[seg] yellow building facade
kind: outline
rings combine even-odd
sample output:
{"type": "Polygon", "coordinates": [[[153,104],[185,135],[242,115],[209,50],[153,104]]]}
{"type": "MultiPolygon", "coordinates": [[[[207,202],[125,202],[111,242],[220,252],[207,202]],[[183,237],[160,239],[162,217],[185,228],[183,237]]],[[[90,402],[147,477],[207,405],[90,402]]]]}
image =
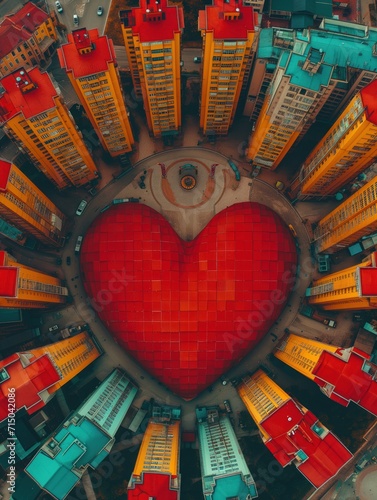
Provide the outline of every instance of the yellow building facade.
{"type": "Polygon", "coordinates": [[[360,173],[373,163],[377,154],[377,144],[376,140],[377,130],[377,120],[376,116],[377,106],[377,82],[376,79],[355,96],[328,132],[308,156],[302,167],[300,175],[301,180],[300,191],[300,196],[321,196],[335,195],[339,189],[352,180],[360,173]]]}
{"type": "Polygon", "coordinates": [[[134,499],[138,498],[144,493],[148,493],[152,499],[152,495],[161,492],[161,498],[179,498],[180,478],[179,468],[180,446],[180,421],[160,422],[151,419],[145,431],[133,472],[128,485],[128,499],[134,499]]]}
{"type": "Polygon", "coordinates": [[[21,69],[0,80],[6,92],[0,98],[0,120],[7,135],[15,141],[32,159],[36,167],[40,170],[60,189],[72,186],[78,187],[87,185],[92,181],[98,178],[96,167],[79,131],[76,126],[72,117],[47,73],[41,73],[37,67],[29,71],[21,69]]]}
{"type": "Polygon", "coordinates": [[[254,12],[252,6],[245,6],[234,0],[227,1],[221,0],[213,0],[213,4],[208,6],[204,10],[199,12],[199,20],[198,25],[203,41],[203,49],[201,83],[200,110],[200,127],[205,135],[226,135],[233,122],[245,76],[246,69],[250,66],[252,55],[252,48],[254,37],[254,12]]]}
{"type": "Polygon", "coordinates": [[[65,223],[65,216],[51,201],[48,197],[43,194],[15,165],[5,160],[0,159],[0,216],[9,223],[14,224],[17,228],[26,233],[33,236],[46,245],[60,246],[63,241],[63,235],[62,231],[65,223]]]}
{"type": "Polygon", "coordinates": [[[5,308],[44,308],[50,305],[65,303],[68,295],[68,289],[63,285],[61,280],[57,278],[17,262],[11,255],[4,251],[0,251],[0,307],[5,308]]]}
{"type": "Polygon", "coordinates": [[[242,377],[242,381],[237,387],[237,391],[252,418],[258,427],[262,437],[263,441],[267,441],[270,437],[259,424],[274,411],[291,398],[283,389],[279,386],[262,370],[258,370],[251,376],[242,377]]]}
{"type": "Polygon", "coordinates": [[[32,349],[28,352],[31,356],[28,361],[39,358],[45,354],[49,355],[61,376],[60,380],[48,388],[48,393],[53,394],[64,385],[71,380],[101,355],[101,353],[89,334],[84,331],[72,337],[38,348],[32,349]]]}
{"type": "Polygon", "coordinates": [[[282,361],[286,364],[311,380],[315,380],[315,375],[312,373],[319,360],[324,350],[331,353],[335,353],[339,348],[335,346],[327,344],[314,340],[298,336],[299,335],[290,334],[283,339],[274,351],[274,356],[282,361]]]}
{"type": "Polygon", "coordinates": [[[184,25],[182,7],[168,6],[167,0],[162,0],[153,4],[146,0],[140,0],[140,7],[121,11],[120,15],[123,35],[136,96],[142,95],[148,128],[155,137],[175,136],[180,132],[181,126],[181,35],[184,25]]]}
{"type": "Polygon", "coordinates": [[[37,65],[44,67],[55,51],[56,45],[58,38],[53,18],[44,11],[29,1],[20,10],[13,14],[6,15],[0,24],[0,37],[1,41],[0,52],[0,78],[8,75],[17,69],[25,66],[31,68],[37,65]]]}
{"type": "Polygon", "coordinates": [[[334,253],[342,248],[352,244],[362,237],[370,234],[377,230],[377,177],[375,177],[343,202],[319,222],[314,232],[314,239],[318,252],[334,253]]]}
{"type": "Polygon", "coordinates": [[[371,310],[377,308],[377,252],[375,252],[359,264],[325,276],[313,282],[312,286],[308,288],[306,294],[311,305],[317,305],[326,310],[371,310]]]}
{"type": "Polygon", "coordinates": [[[88,30],[82,28],[73,31],[68,37],[68,43],[62,45],[58,52],[61,67],[65,69],[72,84],[103,147],[113,157],[132,151],[134,140],[120,83],[112,41],[105,36],[100,36],[97,29],[88,30]]]}

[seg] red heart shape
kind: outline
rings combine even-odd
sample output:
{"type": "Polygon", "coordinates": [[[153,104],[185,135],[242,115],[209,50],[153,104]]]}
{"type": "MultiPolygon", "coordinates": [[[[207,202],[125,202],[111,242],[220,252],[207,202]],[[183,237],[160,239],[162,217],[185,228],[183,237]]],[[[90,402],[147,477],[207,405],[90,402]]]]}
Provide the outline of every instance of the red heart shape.
{"type": "Polygon", "coordinates": [[[129,204],[112,207],[97,219],[86,234],[82,247],[81,260],[86,289],[89,296],[103,307],[99,315],[118,342],[152,374],[177,394],[186,399],[192,399],[250,351],[266,333],[281,313],[293,283],[296,258],[296,248],[291,234],[278,215],[265,206],[255,203],[239,203],[217,214],[194,240],[186,242],[178,236],[167,221],[157,212],[145,205],[129,204]]]}

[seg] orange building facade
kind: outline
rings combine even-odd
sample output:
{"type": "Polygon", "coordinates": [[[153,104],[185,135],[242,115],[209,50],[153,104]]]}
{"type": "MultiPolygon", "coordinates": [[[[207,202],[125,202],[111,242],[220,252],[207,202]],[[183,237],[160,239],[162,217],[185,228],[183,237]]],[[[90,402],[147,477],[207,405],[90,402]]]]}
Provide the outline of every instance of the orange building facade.
{"type": "Polygon", "coordinates": [[[140,6],[135,8],[121,11],[120,16],[124,41],[136,97],[142,96],[148,127],[155,137],[161,137],[176,136],[181,130],[181,34],[184,27],[183,11],[182,7],[168,4],[167,0],[161,0],[153,3],[148,0],[140,0],[140,6]]]}
{"type": "Polygon", "coordinates": [[[61,67],[65,69],[72,84],[92,124],[103,147],[113,157],[132,151],[134,141],[118,73],[113,44],[107,36],[100,36],[97,29],[87,30],[81,27],[68,34],[68,43],[62,45],[58,52],[61,67]]]}
{"type": "Polygon", "coordinates": [[[252,6],[245,6],[235,0],[213,0],[213,4],[206,6],[205,10],[199,11],[198,27],[201,32],[203,43],[200,108],[200,127],[205,135],[226,135],[234,119],[247,67],[250,66],[254,36],[254,12],[252,6]]]}
{"type": "Polygon", "coordinates": [[[311,287],[307,289],[306,294],[310,304],[319,306],[326,310],[373,310],[377,308],[377,252],[374,252],[360,264],[332,273],[314,281],[311,287]]]}
{"type": "Polygon", "coordinates": [[[44,308],[50,305],[65,303],[68,295],[68,289],[63,285],[61,280],[32,268],[19,263],[10,255],[4,251],[0,251],[0,307],[9,308],[44,308]]]}
{"type": "Polygon", "coordinates": [[[302,167],[300,175],[301,180],[299,197],[314,196],[322,197],[336,194],[339,189],[352,180],[375,160],[377,153],[377,143],[375,139],[377,132],[377,79],[364,88],[353,98],[344,111],[328,132],[308,156],[302,167]]]}
{"type": "Polygon", "coordinates": [[[377,230],[377,176],[349,197],[332,211],[320,220],[314,231],[314,240],[318,252],[333,253],[356,242],[361,238],[370,234],[377,230]]]}
{"type": "Polygon", "coordinates": [[[29,71],[21,69],[2,79],[1,83],[6,92],[0,97],[0,122],[8,136],[14,140],[22,150],[26,151],[33,161],[36,167],[40,170],[60,189],[72,186],[78,187],[87,185],[98,177],[96,167],[84,142],[69,112],[47,73],[42,73],[37,67],[29,71]]]}
{"type": "Polygon", "coordinates": [[[62,233],[65,221],[65,217],[63,213],[13,164],[5,160],[0,159],[0,213],[2,218],[22,231],[33,236],[46,245],[60,246],[63,240],[62,233]]]}

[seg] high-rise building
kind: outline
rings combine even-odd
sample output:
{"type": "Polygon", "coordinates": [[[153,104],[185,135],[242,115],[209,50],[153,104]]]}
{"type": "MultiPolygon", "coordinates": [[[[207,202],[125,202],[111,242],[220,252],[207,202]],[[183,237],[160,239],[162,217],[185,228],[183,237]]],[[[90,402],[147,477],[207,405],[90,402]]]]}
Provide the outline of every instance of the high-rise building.
{"type": "Polygon", "coordinates": [[[53,18],[43,10],[35,5],[31,2],[27,2],[24,6],[15,13],[5,15],[0,24],[0,37],[1,41],[0,50],[0,77],[3,77],[13,72],[17,69],[24,66],[31,68],[37,65],[43,68],[48,63],[55,51],[58,39],[58,37],[54,23],[53,18]]]}
{"type": "Polygon", "coordinates": [[[338,190],[353,179],[375,161],[377,153],[377,143],[375,139],[377,135],[377,79],[364,88],[354,97],[341,115],[323,138],[308,156],[303,165],[300,174],[300,192],[299,197],[316,196],[322,197],[336,194],[338,190]]]}
{"type": "Polygon", "coordinates": [[[158,416],[153,416],[150,420],[144,434],[134,469],[128,485],[127,496],[128,500],[137,500],[143,497],[158,500],[179,500],[180,496],[179,452],[180,448],[180,409],[176,408],[164,407],[164,412],[158,416]]]}
{"type": "MultiPolygon", "coordinates": [[[[43,407],[56,391],[78,374],[92,362],[102,354],[87,332],[83,332],[75,336],[59,341],[52,344],[22,352],[18,352],[0,361],[0,399],[5,402],[9,388],[13,388],[17,393],[14,412],[24,408],[29,415],[43,407]]],[[[6,404],[0,404],[0,423],[6,418],[6,404]]]]}
{"type": "Polygon", "coordinates": [[[203,50],[201,82],[200,111],[200,127],[205,135],[226,135],[234,119],[247,67],[252,56],[252,46],[254,38],[254,12],[252,6],[246,6],[237,0],[213,0],[213,4],[205,6],[205,10],[199,11],[198,28],[201,32],[203,43],[203,50]]]}
{"type": "Polygon", "coordinates": [[[100,36],[97,29],[80,28],[67,35],[68,41],[58,49],[58,53],[61,67],[65,69],[72,84],[103,147],[113,157],[132,151],[134,140],[120,83],[112,40],[105,36],[100,36]]]}
{"type": "Polygon", "coordinates": [[[376,176],[339,205],[335,209],[320,220],[314,232],[314,240],[318,252],[333,253],[356,242],[364,236],[368,235],[377,230],[377,176],[376,176]]]}
{"type": "Polygon", "coordinates": [[[312,285],[306,290],[306,295],[310,304],[319,306],[326,310],[372,310],[377,308],[377,252],[374,252],[361,263],[322,277],[313,281],[312,285]]]}
{"type": "Polygon", "coordinates": [[[227,415],[221,412],[218,407],[200,407],[196,409],[201,469],[202,473],[203,492],[205,500],[228,499],[236,498],[240,500],[250,500],[258,496],[256,486],[241,450],[231,423],[227,415]]]}
{"type": "Polygon", "coordinates": [[[263,442],[283,467],[293,463],[297,468],[316,488],[320,487],[335,475],[352,457],[351,453],[317,418],[314,414],[294,400],[289,395],[260,369],[251,376],[245,377],[237,387],[238,392],[252,418],[258,426],[263,442]]]}
{"type": "Polygon", "coordinates": [[[274,353],[276,357],[303,375],[314,381],[325,395],[334,401],[344,406],[349,406],[350,400],[377,416],[377,365],[371,360],[375,358],[373,349],[375,341],[375,333],[370,333],[372,340],[372,349],[366,348],[370,343],[364,341],[358,343],[359,335],[353,347],[346,349],[291,334],[282,339],[274,353]]]}
{"type": "Polygon", "coordinates": [[[60,90],[55,88],[49,74],[41,72],[37,67],[28,71],[24,69],[18,70],[0,80],[5,91],[0,98],[0,122],[8,136],[14,140],[22,150],[26,151],[37,167],[60,189],[71,186],[81,187],[88,184],[98,176],[95,165],[85,144],[73,120],[60,95],[60,90]]]}
{"type": "Polygon", "coordinates": [[[25,175],[12,163],[0,158],[0,212],[2,219],[9,223],[13,224],[20,230],[24,232],[28,235],[32,235],[46,245],[51,245],[58,246],[62,244],[62,231],[65,220],[65,215],[50,200],[47,196],[42,193],[29,178],[25,175]]]}
{"type": "MultiPolygon", "coordinates": [[[[16,420],[14,427],[16,458],[23,459],[35,448],[30,445],[30,434],[27,430],[29,420],[28,416],[33,414],[45,407],[59,389],[88,366],[102,354],[87,332],[83,332],[75,336],[49,345],[26,351],[18,352],[0,361],[0,429],[7,426],[8,407],[6,403],[8,394],[14,394],[15,400],[13,410],[16,420]]],[[[0,444],[0,465],[7,467],[8,450],[6,440],[0,444]]],[[[33,441],[32,445],[37,446],[38,442],[33,441]]]]}
{"type": "Polygon", "coordinates": [[[24,265],[18,262],[10,255],[4,251],[0,251],[0,307],[11,308],[43,308],[53,304],[57,304],[64,303],[67,299],[68,293],[68,289],[63,285],[61,280],[45,273],[24,265]]]}
{"type": "Polygon", "coordinates": [[[136,388],[122,371],[116,369],[102,382],[82,405],[76,410],[70,416],[44,444],[25,469],[27,476],[22,476],[16,486],[17,499],[27,497],[21,495],[28,477],[44,491],[48,493],[54,498],[63,500],[80,480],[89,467],[95,469],[108,456],[115,441],[115,435],[121,424],[137,392],[136,388]]]}
{"type": "Polygon", "coordinates": [[[148,127],[155,137],[162,137],[175,136],[180,132],[181,124],[181,34],[184,27],[183,8],[173,5],[169,6],[167,0],[140,0],[140,6],[126,10],[120,11],[120,16],[125,45],[136,96],[142,95],[148,127]]]}
{"type": "Polygon", "coordinates": [[[277,28],[267,28],[262,30],[244,112],[250,115],[253,125],[247,156],[254,164],[272,169],[276,169],[290,149],[304,137],[314,121],[323,122],[328,125],[360,90],[377,77],[377,71],[374,62],[375,45],[377,41],[377,30],[364,26],[331,19],[323,19],[319,27],[300,31],[277,28]],[[359,43],[361,35],[363,44],[359,43]]]}

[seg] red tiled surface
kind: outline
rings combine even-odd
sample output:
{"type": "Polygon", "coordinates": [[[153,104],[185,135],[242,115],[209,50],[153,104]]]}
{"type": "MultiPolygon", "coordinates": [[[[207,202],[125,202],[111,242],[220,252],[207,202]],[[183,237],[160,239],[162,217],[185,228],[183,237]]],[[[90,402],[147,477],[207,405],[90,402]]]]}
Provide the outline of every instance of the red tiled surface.
{"type": "Polygon", "coordinates": [[[191,399],[208,386],[253,348],[269,329],[281,312],[292,285],[292,271],[296,262],[296,251],[293,239],[288,229],[277,215],[265,206],[254,203],[242,203],[233,206],[216,215],[202,232],[191,242],[182,241],[163,217],[145,205],[130,204],[118,205],[108,210],[94,222],[84,239],[81,260],[88,295],[94,299],[101,318],[120,344],[140,362],[146,369],[183,398],[191,399]]]}
{"type": "Polygon", "coordinates": [[[317,488],[335,475],[338,471],[352,456],[348,449],[330,432],[320,437],[312,428],[313,424],[319,423],[317,417],[309,411],[303,412],[293,400],[289,400],[275,411],[261,423],[262,428],[272,437],[265,444],[282,466],[289,464],[295,458],[295,454],[301,449],[307,456],[306,460],[296,466],[304,476],[317,488]]]}

